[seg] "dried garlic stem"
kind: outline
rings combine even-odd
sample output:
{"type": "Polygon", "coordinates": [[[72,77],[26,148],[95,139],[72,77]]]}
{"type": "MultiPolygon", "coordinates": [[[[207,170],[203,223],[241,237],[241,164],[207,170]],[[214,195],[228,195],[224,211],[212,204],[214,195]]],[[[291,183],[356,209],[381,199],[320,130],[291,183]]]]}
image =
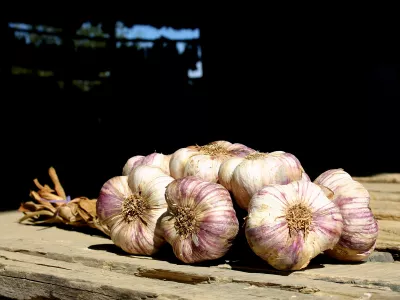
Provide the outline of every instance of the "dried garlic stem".
{"type": "Polygon", "coordinates": [[[50,167],[49,170],[49,175],[52,180],[54,184],[54,188],[58,195],[64,199],[66,199],[67,198],[64,190],[60,182],[56,172],[54,168],[52,167],[50,167]]]}
{"type": "Polygon", "coordinates": [[[226,148],[221,145],[217,144],[208,144],[203,146],[202,147],[201,145],[199,150],[204,154],[209,155],[227,155],[231,156],[229,152],[226,148]]]}
{"type": "Polygon", "coordinates": [[[56,200],[58,201],[65,200],[65,198],[62,198],[62,197],[46,191],[39,191],[39,196],[40,194],[41,198],[51,201],[52,200],[56,200]]]}
{"type": "Polygon", "coordinates": [[[30,213],[24,213],[26,214],[17,221],[20,222],[20,223],[27,219],[33,218],[38,216],[42,216],[44,215],[53,217],[55,215],[52,212],[44,210],[39,210],[41,211],[37,211],[30,213]]]}
{"type": "Polygon", "coordinates": [[[31,198],[32,197],[39,202],[43,201],[42,200],[39,194],[35,191],[31,191],[30,194],[31,198]]]}
{"type": "Polygon", "coordinates": [[[35,191],[31,191],[30,194],[30,196],[36,200],[39,203],[43,205],[52,212],[55,213],[56,209],[52,204],[45,200],[43,200],[41,196],[35,191]]]}
{"type": "Polygon", "coordinates": [[[34,179],[34,183],[39,190],[40,190],[44,189],[44,185],[43,187],[39,182],[38,179],[34,179]]]}
{"type": "Polygon", "coordinates": [[[245,159],[250,160],[258,160],[256,159],[264,158],[268,156],[268,153],[266,153],[256,151],[252,153],[251,153],[246,156],[245,155],[245,159]]]}

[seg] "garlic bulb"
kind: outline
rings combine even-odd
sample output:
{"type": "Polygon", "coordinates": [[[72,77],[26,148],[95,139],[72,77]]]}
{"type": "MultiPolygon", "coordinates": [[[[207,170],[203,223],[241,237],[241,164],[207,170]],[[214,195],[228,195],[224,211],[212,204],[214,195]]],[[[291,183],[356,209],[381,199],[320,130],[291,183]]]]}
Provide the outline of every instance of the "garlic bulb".
{"type": "Polygon", "coordinates": [[[129,176],[118,176],[110,179],[103,186],[97,201],[96,208],[99,221],[110,229],[110,237],[114,243],[125,251],[132,254],[151,255],[155,253],[165,242],[162,236],[162,233],[157,225],[158,219],[167,209],[167,204],[165,200],[165,190],[167,185],[174,179],[166,174],[158,167],[141,165],[132,170],[129,176]]]}
{"type": "Polygon", "coordinates": [[[369,193],[365,187],[360,183],[352,179],[350,175],[342,169],[332,169],[323,173],[315,179],[315,183],[322,185],[333,191],[333,201],[337,204],[341,211],[343,218],[344,225],[341,237],[337,245],[332,250],[326,251],[326,254],[339,260],[346,261],[360,261],[365,259],[371,254],[374,249],[378,235],[378,224],[369,206],[369,202],[370,198],[369,193]]]}
{"type": "Polygon", "coordinates": [[[245,230],[247,240],[253,252],[278,270],[299,270],[304,268],[309,264],[310,260],[325,250],[333,248],[338,241],[342,231],[343,221],[338,207],[326,197],[322,189],[317,185],[311,182],[302,180],[283,185],[270,185],[261,189],[251,198],[245,230]]]}
{"type": "Polygon", "coordinates": [[[138,155],[130,158],[126,163],[123,168],[122,176],[128,176],[132,168],[136,167],[140,165],[144,165],[155,166],[161,168],[164,172],[165,173],[169,175],[170,173],[169,168],[169,164],[171,156],[172,155],[166,155],[159,153],[153,153],[146,156],[138,155]]]}
{"type": "Polygon", "coordinates": [[[286,184],[293,181],[302,180],[310,181],[299,161],[294,155],[281,151],[276,151],[269,153],[253,152],[244,157],[236,157],[225,160],[221,165],[218,176],[220,184],[232,192],[234,199],[241,208],[246,209],[251,198],[255,193],[263,187],[270,184],[286,184]]]}
{"type": "Polygon", "coordinates": [[[239,224],[229,192],[220,184],[208,182],[193,176],[189,176],[180,179],[176,179],[168,185],[165,195],[168,206],[168,210],[161,218],[161,226],[165,239],[172,247],[177,258],[186,263],[194,263],[209,260],[217,259],[225,255],[231,246],[231,242],[237,235],[239,228],[239,224]]]}
{"type": "Polygon", "coordinates": [[[174,153],[172,155],[169,166],[172,177],[176,179],[188,176],[196,176],[204,180],[212,182],[218,182],[218,174],[219,168],[222,162],[231,157],[241,157],[255,151],[254,150],[244,145],[237,143],[233,144],[226,141],[216,141],[203,146],[191,146],[179,149],[174,153]]]}

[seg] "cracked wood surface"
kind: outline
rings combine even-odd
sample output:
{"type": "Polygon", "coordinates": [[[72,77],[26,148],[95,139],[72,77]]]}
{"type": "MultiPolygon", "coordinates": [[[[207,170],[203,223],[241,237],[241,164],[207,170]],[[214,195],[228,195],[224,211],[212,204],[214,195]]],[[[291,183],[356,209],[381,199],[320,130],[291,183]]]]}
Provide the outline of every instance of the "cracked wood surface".
{"type": "Polygon", "coordinates": [[[168,256],[156,258],[128,255],[119,250],[107,237],[52,227],[23,225],[15,222],[21,214],[17,212],[0,213],[0,223],[2,230],[0,237],[0,296],[16,299],[48,299],[74,299],[78,298],[93,299],[254,299],[262,297],[266,299],[288,299],[296,295],[296,299],[320,298],[325,299],[400,299],[400,262],[384,263],[370,262],[356,265],[332,263],[321,258],[314,262],[304,271],[292,272],[280,272],[269,267],[261,261],[248,265],[245,260],[237,262],[212,262],[199,266],[185,265],[168,256]]]}

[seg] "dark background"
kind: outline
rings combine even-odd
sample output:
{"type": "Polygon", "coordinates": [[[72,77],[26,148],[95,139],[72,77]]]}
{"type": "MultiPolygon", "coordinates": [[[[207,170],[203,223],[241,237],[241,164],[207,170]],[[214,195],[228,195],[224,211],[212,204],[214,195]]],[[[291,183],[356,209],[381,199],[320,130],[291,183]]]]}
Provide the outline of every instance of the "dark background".
{"type": "Polygon", "coordinates": [[[4,184],[0,210],[17,208],[20,202],[28,199],[33,179],[38,177],[42,183],[50,183],[47,173],[49,167],[54,165],[67,193],[73,197],[81,196],[96,197],[103,183],[110,178],[120,174],[127,159],[135,155],[145,155],[155,151],[168,154],[182,147],[219,140],[242,143],[264,152],[281,150],[295,154],[312,179],[330,168],[343,168],[353,176],[363,176],[384,172],[400,172],[399,130],[400,70],[398,47],[389,25],[380,27],[359,25],[340,27],[329,22],[325,25],[303,22],[264,22],[254,25],[237,18],[210,20],[199,14],[166,14],[162,17],[141,13],[122,13],[109,15],[90,13],[70,14],[66,17],[40,13],[10,14],[0,23],[2,38],[1,78],[2,102],[1,114],[4,184]],[[145,24],[157,27],[200,28],[200,39],[189,42],[202,48],[203,77],[188,83],[187,69],[193,68],[196,60],[190,50],[183,56],[177,55],[174,42],[165,41],[169,46],[156,49],[146,58],[133,48],[116,49],[113,28],[119,19],[127,25],[145,24]],[[8,25],[9,21],[62,27],[60,35],[65,43],[59,47],[43,46],[36,48],[17,41],[8,25]],[[100,49],[76,49],[72,40],[86,37],[77,37],[75,31],[85,21],[100,22],[111,35],[106,46],[100,49]],[[15,67],[22,67],[26,70],[53,70],[54,77],[15,74],[15,67]],[[73,84],[74,80],[100,80],[100,85],[85,92],[73,84]],[[111,77],[99,79],[98,73],[110,70],[111,77]]]}

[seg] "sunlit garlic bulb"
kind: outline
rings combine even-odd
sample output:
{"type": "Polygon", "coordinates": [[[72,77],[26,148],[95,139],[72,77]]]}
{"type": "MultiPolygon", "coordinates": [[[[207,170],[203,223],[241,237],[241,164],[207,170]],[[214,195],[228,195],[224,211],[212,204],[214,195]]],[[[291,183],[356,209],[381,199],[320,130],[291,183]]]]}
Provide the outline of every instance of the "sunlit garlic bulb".
{"type": "Polygon", "coordinates": [[[317,185],[311,182],[302,180],[283,185],[269,185],[258,191],[250,200],[245,230],[247,240],[253,252],[278,270],[299,270],[304,268],[309,264],[310,260],[325,250],[333,248],[338,241],[342,231],[343,221],[338,207],[330,200],[326,196],[323,190],[317,185]]]}
{"type": "Polygon", "coordinates": [[[129,176],[118,176],[110,179],[103,186],[98,197],[96,207],[99,220],[105,226],[110,229],[110,237],[114,243],[125,251],[132,254],[151,255],[157,252],[165,242],[162,236],[162,233],[157,225],[158,219],[167,209],[167,204],[165,200],[165,190],[167,185],[174,179],[166,174],[158,167],[142,165],[132,169],[129,176]]]}
{"type": "Polygon", "coordinates": [[[370,196],[368,190],[360,183],[352,179],[350,175],[342,169],[332,169],[323,173],[315,179],[315,183],[329,188],[333,193],[333,197],[332,201],[340,208],[344,224],[343,231],[340,240],[332,250],[326,251],[326,254],[339,260],[344,261],[360,261],[364,260],[371,254],[375,247],[378,234],[378,224],[369,206],[370,196]]]}
{"type": "Polygon", "coordinates": [[[171,176],[177,179],[188,176],[195,176],[210,182],[218,182],[218,173],[221,163],[232,157],[243,157],[250,153],[254,152],[254,150],[244,145],[237,143],[233,144],[226,141],[216,141],[203,146],[191,146],[177,150],[176,152],[172,154],[169,167],[171,176]]]}
{"type": "Polygon", "coordinates": [[[221,258],[229,250],[231,243],[238,233],[239,228],[239,224],[229,192],[220,184],[208,182],[193,176],[190,176],[175,180],[169,184],[166,190],[166,198],[168,205],[168,210],[161,218],[161,227],[163,231],[164,239],[172,246],[173,251],[177,258],[186,263],[193,263],[221,258]]]}
{"type": "Polygon", "coordinates": [[[122,176],[128,176],[131,170],[136,167],[140,165],[144,165],[153,166],[159,167],[163,172],[169,175],[170,173],[169,168],[169,164],[171,156],[172,155],[166,155],[159,153],[153,153],[146,156],[138,155],[130,158],[126,163],[123,168],[122,176]]]}
{"type": "Polygon", "coordinates": [[[269,153],[255,152],[251,153],[244,157],[236,157],[225,160],[222,164],[219,171],[219,182],[230,191],[232,192],[234,199],[241,208],[246,209],[251,198],[255,193],[263,187],[270,184],[286,184],[293,181],[302,180],[310,181],[299,161],[294,155],[281,151],[276,151],[269,153]]]}

